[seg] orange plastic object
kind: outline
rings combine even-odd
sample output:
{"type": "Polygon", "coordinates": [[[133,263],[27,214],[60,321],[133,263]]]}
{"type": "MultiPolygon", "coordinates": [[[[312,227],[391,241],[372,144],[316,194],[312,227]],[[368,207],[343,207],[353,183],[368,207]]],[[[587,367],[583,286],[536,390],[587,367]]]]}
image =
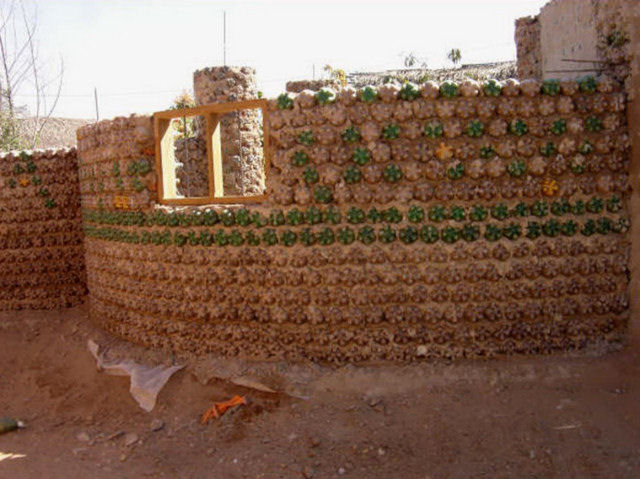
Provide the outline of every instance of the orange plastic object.
{"type": "Polygon", "coordinates": [[[452,148],[451,147],[444,144],[445,143],[440,143],[438,148],[436,150],[436,157],[440,160],[447,160],[452,158],[453,156],[452,148]]]}
{"type": "Polygon", "coordinates": [[[130,207],[130,198],[127,196],[114,196],[113,200],[114,202],[114,207],[117,209],[129,209],[130,207]]]}
{"type": "Polygon", "coordinates": [[[556,194],[558,192],[559,188],[558,182],[556,180],[549,178],[545,178],[547,179],[543,180],[542,187],[542,191],[545,196],[552,196],[556,194]]]}
{"type": "Polygon", "coordinates": [[[226,401],[215,403],[214,402],[213,406],[204,413],[201,420],[201,424],[206,424],[209,420],[218,418],[224,414],[228,409],[241,405],[246,405],[247,403],[244,397],[237,395],[226,401]]]}

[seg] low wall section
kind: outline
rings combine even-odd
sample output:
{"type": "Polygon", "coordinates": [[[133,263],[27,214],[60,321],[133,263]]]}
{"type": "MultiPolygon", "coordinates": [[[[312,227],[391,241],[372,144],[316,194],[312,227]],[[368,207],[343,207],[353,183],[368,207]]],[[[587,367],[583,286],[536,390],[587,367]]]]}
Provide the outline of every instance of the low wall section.
{"type": "Polygon", "coordinates": [[[520,78],[542,78],[541,39],[540,41],[541,29],[541,23],[538,17],[529,17],[518,18],[515,22],[515,33],[514,37],[516,46],[517,56],[517,76],[520,78]]]}
{"type": "Polygon", "coordinates": [[[75,149],[12,152],[0,156],[0,310],[37,309],[56,309],[75,305],[83,302],[86,289],[81,214],[75,149]]]}

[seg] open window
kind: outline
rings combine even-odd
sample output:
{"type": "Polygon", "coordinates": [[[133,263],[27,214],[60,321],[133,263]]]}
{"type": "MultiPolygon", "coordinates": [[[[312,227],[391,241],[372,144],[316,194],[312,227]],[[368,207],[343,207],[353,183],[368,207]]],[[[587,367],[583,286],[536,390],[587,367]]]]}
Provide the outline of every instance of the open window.
{"type": "Polygon", "coordinates": [[[268,172],[270,156],[268,126],[266,119],[266,100],[259,99],[232,103],[214,104],[191,108],[162,111],[154,114],[156,151],[156,166],[158,177],[158,201],[162,204],[192,205],[261,202],[266,198],[266,176],[268,172]]]}

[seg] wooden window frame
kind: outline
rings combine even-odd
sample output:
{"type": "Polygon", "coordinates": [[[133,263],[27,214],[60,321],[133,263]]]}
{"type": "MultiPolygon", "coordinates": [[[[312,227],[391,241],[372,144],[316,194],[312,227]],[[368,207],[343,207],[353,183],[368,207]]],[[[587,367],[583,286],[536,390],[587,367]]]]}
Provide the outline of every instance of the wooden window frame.
{"type": "MultiPolygon", "coordinates": [[[[263,130],[263,151],[265,184],[269,172],[271,156],[269,141],[269,127],[267,105],[267,99],[255,99],[245,101],[206,105],[190,108],[167,110],[154,113],[155,150],[157,182],[157,200],[159,204],[174,205],[240,204],[264,202],[267,198],[266,192],[260,195],[248,196],[224,196],[219,120],[222,115],[237,111],[260,108],[262,112],[263,130]],[[206,120],[206,148],[207,152],[208,192],[207,196],[183,198],[165,198],[165,177],[163,173],[163,162],[170,157],[169,149],[174,147],[167,134],[172,120],[176,118],[193,116],[204,116],[206,120]]],[[[174,181],[175,174],[168,178],[174,181]]]]}

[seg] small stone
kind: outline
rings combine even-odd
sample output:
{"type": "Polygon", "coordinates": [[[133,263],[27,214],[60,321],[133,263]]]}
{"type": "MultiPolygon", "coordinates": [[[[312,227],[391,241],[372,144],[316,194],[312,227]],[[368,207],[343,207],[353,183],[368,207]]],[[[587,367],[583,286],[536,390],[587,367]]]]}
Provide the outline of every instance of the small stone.
{"type": "Polygon", "coordinates": [[[106,438],[107,441],[113,440],[118,438],[124,435],[124,431],[120,430],[113,433],[106,438]]]}
{"type": "Polygon", "coordinates": [[[134,445],[139,440],[139,436],[135,433],[127,433],[124,438],[124,443],[126,447],[130,447],[134,445]]]}
{"type": "Polygon", "coordinates": [[[165,424],[163,420],[159,419],[155,419],[151,422],[150,429],[153,433],[154,432],[158,431],[164,428],[165,424]]]}
{"type": "Polygon", "coordinates": [[[127,459],[127,455],[123,453],[123,454],[120,455],[119,459],[122,463],[123,462],[127,459]]]}
{"type": "Polygon", "coordinates": [[[340,467],[337,472],[338,472],[339,475],[344,475],[346,473],[346,469],[342,467],[340,467]]]}
{"type": "Polygon", "coordinates": [[[416,356],[419,357],[424,357],[427,355],[428,351],[427,347],[424,345],[419,345],[416,350],[416,356]]]}
{"type": "Polygon", "coordinates": [[[377,397],[370,397],[367,402],[370,407],[374,408],[379,405],[382,401],[381,398],[377,397]]]}
{"type": "Polygon", "coordinates": [[[302,474],[305,479],[310,479],[314,477],[314,470],[312,467],[308,466],[307,466],[303,468],[302,474]]]}
{"type": "Polygon", "coordinates": [[[380,447],[381,448],[378,448],[377,452],[379,456],[382,456],[386,454],[386,452],[384,448],[380,447]]]}
{"type": "Polygon", "coordinates": [[[367,403],[371,408],[377,412],[382,412],[386,413],[386,407],[384,403],[380,397],[370,397],[367,401],[367,403]]]}
{"type": "Polygon", "coordinates": [[[88,433],[83,431],[77,434],[76,437],[79,441],[85,442],[89,442],[91,438],[90,437],[88,433]]]}

